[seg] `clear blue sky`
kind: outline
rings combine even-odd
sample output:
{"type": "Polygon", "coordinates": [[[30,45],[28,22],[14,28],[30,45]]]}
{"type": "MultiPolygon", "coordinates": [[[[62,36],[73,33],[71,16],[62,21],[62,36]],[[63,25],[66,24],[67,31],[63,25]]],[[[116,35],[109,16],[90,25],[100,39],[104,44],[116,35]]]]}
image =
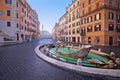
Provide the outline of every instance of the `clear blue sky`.
{"type": "Polygon", "coordinates": [[[27,1],[30,5],[32,8],[33,10],[34,8],[37,12],[39,16],[40,23],[41,23],[40,27],[41,27],[43,23],[44,27],[44,30],[46,30],[50,32],[51,32],[51,31],[54,26],[57,21],[58,23],[58,19],[65,13],[66,9],[67,6],[68,8],[68,5],[73,1],[71,0],[27,0],[27,1]]]}

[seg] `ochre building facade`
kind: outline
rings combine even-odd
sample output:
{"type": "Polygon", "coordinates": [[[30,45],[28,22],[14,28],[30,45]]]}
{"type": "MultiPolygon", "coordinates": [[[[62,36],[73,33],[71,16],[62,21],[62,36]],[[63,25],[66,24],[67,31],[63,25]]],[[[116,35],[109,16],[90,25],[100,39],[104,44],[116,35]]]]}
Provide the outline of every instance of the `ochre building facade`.
{"type": "Polygon", "coordinates": [[[120,45],[120,1],[118,0],[73,0],[71,4],[66,8],[66,23],[64,27],[65,27],[62,32],[63,32],[64,37],[64,41],[67,42],[79,43],[86,44],[104,45],[120,45]]]}

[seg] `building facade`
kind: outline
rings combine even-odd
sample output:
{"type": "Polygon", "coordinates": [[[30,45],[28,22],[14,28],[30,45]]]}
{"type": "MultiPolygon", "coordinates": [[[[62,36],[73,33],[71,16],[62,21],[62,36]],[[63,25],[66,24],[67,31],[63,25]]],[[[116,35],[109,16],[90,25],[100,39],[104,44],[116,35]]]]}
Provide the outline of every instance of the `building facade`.
{"type": "Polygon", "coordinates": [[[38,19],[38,16],[35,10],[33,10],[30,6],[26,1],[27,0],[0,0],[0,42],[9,41],[24,41],[38,39],[40,37],[40,33],[39,28],[40,23],[38,19]]]}
{"type": "Polygon", "coordinates": [[[74,0],[71,2],[73,3],[69,5],[66,10],[66,29],[67,29],[66,33],[66,37],[65,41],[68,42],[80,42],[80,0],[74,0]]]}
{"type": "Polygon", "coordinates": [[[66,26],[66,14],[65,14],[61,17],[60,17],[59,21],[59,25],[60,29],[59,27],[60,33],[60,37],[62,41],[65,41],[66,37],[66,31],[67,33],[66,26]]]}
{"type": "MultiPolygon", "coordinates": [[[[104,45],[120,45],[120,0],[73,0],[71,4],[66,8],[66,23],[63,29],[62,29],[64,33],[65,39],[64,41],[67,42],[79,43],[86,44],[104,45]]],[[[61,22],[60,20],[59,23],[61,22]]]]}
{"type": "Polygon", "coordinates": [[[61,40],[61,36],[60,35],[61,29],[59,25],[59,23],[56,23],[53,29],[52,30],[52,38],[55,40],[61,40]]]}
{"type": "Polygon", "coordinates": [[[117,45],[119,44],[120,34],[120,25],[119,27],[120,23],[120,1],[118,0],[80,0],[81,5],[80,8],[81,12],[80,10],[81,18],[80,16],[81,26],[80,24],[81,28],[81,39],[82,37],[81,41],[84,43],[91,44],[110,45],[117,45]]]}

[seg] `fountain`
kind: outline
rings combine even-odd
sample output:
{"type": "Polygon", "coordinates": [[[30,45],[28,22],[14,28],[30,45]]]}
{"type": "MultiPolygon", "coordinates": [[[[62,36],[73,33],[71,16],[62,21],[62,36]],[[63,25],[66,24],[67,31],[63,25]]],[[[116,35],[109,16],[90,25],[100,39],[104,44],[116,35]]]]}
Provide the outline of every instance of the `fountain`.
{"type": "Polygon", "coordinates": [[[73,48],[73,46],[65,46],[61,41],[57,41],[55,47],[56,48],[51,48],[49,51],[49,53],[53,55],[52,57],[53,57],[60,60],[71,63],[84,66],[90,67],[105,68],[113,68],[117,66],[120,66],[120,58],[116,58],[114,53],[112,52],[110,55],[106,53],[101,52],[100,48],[99,51],[91,50],[93,46],[89,45],[85,46],[83,46],[78,49],[73,48]]]}

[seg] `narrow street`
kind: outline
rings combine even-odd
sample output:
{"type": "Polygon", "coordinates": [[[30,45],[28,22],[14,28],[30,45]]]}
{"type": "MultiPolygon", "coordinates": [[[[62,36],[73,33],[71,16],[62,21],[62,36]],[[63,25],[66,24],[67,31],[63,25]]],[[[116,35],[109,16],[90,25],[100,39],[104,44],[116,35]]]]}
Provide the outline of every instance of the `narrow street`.
{"type": "Polygon", "coordinates": [[[34,49],[37,45],[51,42],[51,41],[49,38],[48,40],[42,39],[37,41],[24,43],[16,45],[8,46],[4,47],[0,47],[0,80],[92,80],[90,79],[95,80],[102,80],[99,78],[100,79],[96,79],[89,77],[79,75],[81,74],[76,74],[76,73],[61,69],[45,62],[39,58],[35,55],[34,49]]]}

